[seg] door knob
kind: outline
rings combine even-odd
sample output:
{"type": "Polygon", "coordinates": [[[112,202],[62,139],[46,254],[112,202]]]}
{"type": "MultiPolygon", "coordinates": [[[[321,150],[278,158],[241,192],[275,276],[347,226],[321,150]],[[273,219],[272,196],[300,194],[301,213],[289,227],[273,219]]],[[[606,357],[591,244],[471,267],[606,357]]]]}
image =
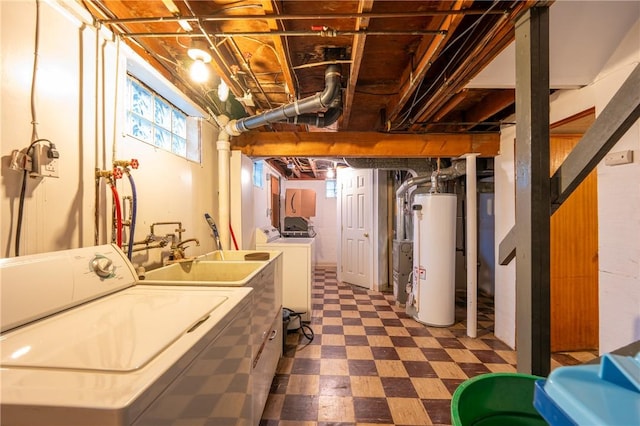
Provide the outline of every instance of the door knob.
{"type": "Polygon", "coordinates": [[[368,239],[369,235],[368,233],[364,233],[363,235],[366,239],[367,237],[368,239]]]}

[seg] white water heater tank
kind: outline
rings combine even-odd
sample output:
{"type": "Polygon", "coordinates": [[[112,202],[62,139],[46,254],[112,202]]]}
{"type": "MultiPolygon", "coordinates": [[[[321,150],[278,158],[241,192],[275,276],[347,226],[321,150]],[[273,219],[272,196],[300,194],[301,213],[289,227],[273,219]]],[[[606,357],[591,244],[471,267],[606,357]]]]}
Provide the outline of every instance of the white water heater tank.
{"type": "Polygon", "coordinates": [[[413,206],[413,221],[414,252],[411,306],[411,310],[407,301],[407,309],[417,321],[430,326],[451,326],[455,321],[455,267],[457,198],[455,194],[431,193],[415,194],[413,206]]]}

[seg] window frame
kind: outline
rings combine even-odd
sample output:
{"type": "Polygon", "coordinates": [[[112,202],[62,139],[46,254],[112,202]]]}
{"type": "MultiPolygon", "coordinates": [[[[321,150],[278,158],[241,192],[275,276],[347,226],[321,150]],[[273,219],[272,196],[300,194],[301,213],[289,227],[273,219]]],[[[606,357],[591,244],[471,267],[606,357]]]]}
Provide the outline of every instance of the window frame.
{"type": "Polygon", "coordinates": [[[193,125],[191,116],[138,77],[128,71],[126,75],[125,130],[126,135],[136,140],[175,155],[186,160],[202,164],[201,130],[199,124],[193,125]],[[148,111],[143,110],[135,103],[135,91],[145,92],[148,96],[149,102],[148,111]],[[157,111],[158,105],[165,107],[163,115],[158,115],[157,111]],[[135,126],[144,127],[145,131],[138,129],[141,133],[136,133],[135,126]]]}

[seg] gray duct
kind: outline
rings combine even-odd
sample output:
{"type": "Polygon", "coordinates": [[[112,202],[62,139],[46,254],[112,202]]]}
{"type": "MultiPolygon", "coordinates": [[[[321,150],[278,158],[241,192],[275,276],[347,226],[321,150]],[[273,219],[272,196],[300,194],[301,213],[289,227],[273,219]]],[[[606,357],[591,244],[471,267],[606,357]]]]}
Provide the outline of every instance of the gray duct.
{"type": "Polygon", "coordinates": [[[272,123],[283,121],[298,116],[309,113],[317,112],[321,109],[329,107],[336,97],[341,94],[341,69],[340,65],[333,64],[328,66],[325,72],[325,89],[321,92],[314,95],[264,112],[264,113],[253,116],[231,121],[225,126],[225,130],[229,135],[237,136],[244,132],[272,123]]]}
{"type": "Polygon", "coordinates": [[[431,159],[409,158],[345,158],[344,161],[348,166],[357,169],[368,169],[391,170],[407,170],[414,176],[424,173],[430,173],[436,168],[435,161],[431,159]]]}
{"type": "Polygon", "coordinates": [[[338,93],[324,114],[302,114],[287,120],[288,123],[299,124],[305,124],[314,126],[320,128],[328,127],[329,126],[336,122],[342,113],[342,97],[340,93],[338,93]]]}

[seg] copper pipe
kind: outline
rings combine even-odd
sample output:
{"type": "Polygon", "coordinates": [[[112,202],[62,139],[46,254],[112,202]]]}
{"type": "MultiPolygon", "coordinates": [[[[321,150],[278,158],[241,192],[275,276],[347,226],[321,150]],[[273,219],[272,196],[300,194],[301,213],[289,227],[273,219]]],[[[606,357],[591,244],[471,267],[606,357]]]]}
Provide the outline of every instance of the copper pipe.
{"type": "Polygon", "coordinates": [[[227,38],[228,42],[229,41],[239,57],[241,58],[243,67],[249,74],[254,82],[254,83],[266,101],[269,109],[274,108],[270,101],[268,97],[264,91],[258,79],[248,63],[239,47],[233,38],[227,38]]]}

